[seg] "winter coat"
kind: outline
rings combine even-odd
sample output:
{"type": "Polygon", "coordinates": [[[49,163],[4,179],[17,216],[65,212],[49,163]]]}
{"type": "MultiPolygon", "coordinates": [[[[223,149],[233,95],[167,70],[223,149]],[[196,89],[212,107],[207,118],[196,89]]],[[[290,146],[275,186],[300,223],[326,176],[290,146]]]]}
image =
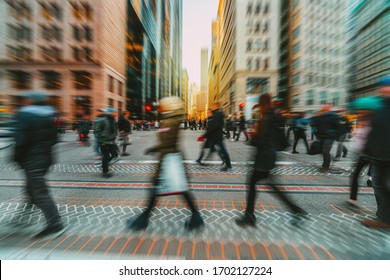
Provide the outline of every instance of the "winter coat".
{"type": "Polygon", "coordinates": [[[338,134],[340,129],[340,116],[333,112],[329,112],[312,118],[312,126],[316,127],[317,131],[316,136],[320,139],[331,139],[335,140],[338,138],[338,134]]]}
{"type": "Polygon", "coordinates": [[[365,154],[366,154],[374,159],[382,161],[390,161],[390,101],[390,97],[383,100],[384,108],[375,113],[372,117],[371,122],[371,131],[369,132],[367,141],[365,149],[365,154]]]}
{"type": "Polygon", "coordinates": [[[50,106],[46,106],[30,105],[22,108],[16,115],[16,124],[14,137],[15,139],[15,148],[14,159],[23,168],[28,169],[43,168],[47,168],[53,163],[52,154],[52,148],[57,142],[57,131],[54,120],[55,114],[55,110],[50,106]]]}
{"type": "Polygon", "coordinates": [[[243,117],[242,115],[239,119],[239,129],[241,130],[245,130],[246,128],[246,123],[244,115],[243,117]]]}
{"type": "Polygon", "coordinates": [[[88,135],[89,132],[92,127],[92,122],[88,120],[84,119],[82,119],[79,124],[79,131],[80,133],[88,135]]]}
{"type": "Polygon", "coordinates": [[[264,126],[260,135],[256,135],[250,140],[250,145],[255,147],[256,149],[254,168],[257,171],[269,171],[275,167],[276,159],[276,149],[275,145],[276,133],[278,130],[278,121],[272,109],[265,114],[265,119],[264,126]]]}
{"type": "Polygon", "coordinates": [[[204,137],[208,139],[212,142],[214,143],[219,142],[223,140],[223,129],[225,125],[225,117],[223,112],[219,110],[215,110],[213,113],[212,118],[209,119],[208,123],[208,127],[204,137]]]}
{"type": "Polygon", "coordinates": [[[95,136],[97,139],[99,144],[102,145],[114,145],[118,133],[116,124],[114,118],[110,116],[106,116],[105,119],[100,121],[96,123],[95,130],[95,136]]]}
{"type": "Polygon", "coordinates": [[[130,121],[126,118],[124,116],[120,116],[118,123],[118,127],[119,131],[124,131],[125,133],[129,133],[131,132],[131,128],[130,121]]]}

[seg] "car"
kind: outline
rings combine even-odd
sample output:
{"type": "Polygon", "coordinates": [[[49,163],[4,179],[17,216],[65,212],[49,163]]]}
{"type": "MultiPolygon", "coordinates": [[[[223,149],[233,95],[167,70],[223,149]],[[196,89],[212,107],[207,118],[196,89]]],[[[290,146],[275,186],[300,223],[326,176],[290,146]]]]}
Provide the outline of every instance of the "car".
{"type": "Polygon", "coordinates": [[[14,129],[15,127],[16,121],[11,120],[9,121],[0,122],[0,137],[13,137],[14,133],[14,129]]]}

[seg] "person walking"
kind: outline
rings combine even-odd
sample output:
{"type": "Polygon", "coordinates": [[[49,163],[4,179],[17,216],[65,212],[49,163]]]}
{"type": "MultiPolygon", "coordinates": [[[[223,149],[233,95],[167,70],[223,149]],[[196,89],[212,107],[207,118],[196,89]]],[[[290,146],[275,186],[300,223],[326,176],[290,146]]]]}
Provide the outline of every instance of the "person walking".
{"type": "Polygon", "coordinates": [[[319,140],[321,144],[322,149],[323,161],[322,167],[319,171],[326,174],[330,172],[329,171],[331,160],[330,151],[335,140],[336,140],[339,129],[340,123],[340,119],[338,115],[330,110],[331,106],[326,104],[322,109],[320,114],[312,118],[312,125],[316,127],[317,131],[316,135],[319,140]]]}
{"type": "Polygon", "coordinates": [[[89,133],[92,127],[92,123],[90,120],[90,119],[89,115],[85,114],[84,114],[83,118],[80,120],[79,127],[79,136],[81,144],[81,145],[86,146],[90,146],[89,137],[89,133]]]}
{"type": "Polygon", "coordinates": [[[225,125],[225,135],[227,140],[229,140],[231,136],[230,133],[231,130],[232,132],[232,123],[231,116],[226,116],[225,125]]]}
{"type": "MultiPolygon", "coordinates": [[[[164,170],[166,170],[165,161],[169,156],[174,156],[179,155],[182,159],[182,154],[179,149],[179,139],[180,125],[184,117],[183,103],[180,98],[174,97],[165,97],[160,100],[160,105],[159,110],[163,118],[163,124],[158,133],[159,145],[146,150],[145,154],[159,153],[159,162],[153,182],[154,186],[151,191],[147,208],[134,220],[129,220],[129,228],[135,230],[142,230],[147,228],[152,209],[155,207],[158,194],[158,185],[165,183],[162,181],[167,180],[170,184],[169,178],[163,178],[164,170]]],[[[188,230],[193,230],[203,226],[204,222],[194,203],[193,195],[187,190],[179,192],[181,193],[192,213],[191,218],[185,222],[185,228],[188,230]]],[[[177,174],[180,170],[174,170],[177,174]]],[[[183,161],[179,164],[183,165],[183,161]]],[[[172,172],[172,169],[167,171],[172,172]]]]}
{"type": "Polygon", "coordinates": [[[234,113],[232,119],[231,123],[232,133],[232,137],[231,141],[236,141],[237,133],[237,131],[239,127],[239,119],[237,117],[237,113],[234,113]]]}
{"type": "Polygon", "coordinates": [[[372,172],[374,193],[377,204],[377,211],[376,213],[377,219],[360,221],[366,226],[371,228],[390,229],[390,140],[390,76],[386,76],[379,81],[379,92],[383,97],[383,108],[374,114],[371,120],[371,129],[368,135],[366,146],[364,151],[372,159],[372,172]]]}
{"type": "MultiPolygon", "coordinates": [[[[247,202],[246,209],[243,215],[235,220],[236,224],[242,227],[251,226],[256,227],[256,218],[254,214],[255,201],[256,197],[256,183],[267,178],[271,180],[270,173],[275,166],[276,160],[276,149],[275,145],[276,139],[275,137],[278,129],[278,121],[275,115],[272,107],[271,96],[268,94],[261,94],[259,101],[259,117],[254,136],[251,140],[250,144],[256,148],[255,161],[253,170],[249,178],[249,189],[247,197],[247,202]]],[[[272,183],[268,184],[271,186],[277,195],[291,210],[298,217],[302,216],[308,214],[302,209],[291,201],[286,194],[282,192],[272,183]]]]}
{"type": "Polygon", "coordinates": [[[345,110],[341,110],[343,111],[340,111],[340,123],[339,132],[337,138],[338,144],[337,148],[336,157],[333,159],[336,161],[340,161],[341,155],[344,157],[347,157],[348,151],[344,144],[345,140],[347,139],[347,135],[352,131],[352,125],[347,118],[345,114],[345,110]]]}
{"type": "Polygon", "coordinates": [[[240,115],[238,123],[238,132],[236,136],[236,141],[239,141],[240,136],[242,132],[243,132],[246,138],[245,142],[246,141],[250,140],[249,139],[248,135],[246,131],[246,122],[245,117],[243,113],[240,113],[240,115]]]}
{"type": "Polygon", "coordinates": [[[95,127],[96,129],[96,127],[100,121],[104,121],[106,117],[106,110],[104,109],[99,109],[98,111],[99,113],[95,119],[93,123],[94,132],[95,140],[93,145],[93,149],[96,155],[96,159],[102,160],[102,154],[100,148],[99,141],[97,137],[95,127]]]}
{"type": "Polygon", "coordinates": [[[308,154],[309,152],[309,147],[306,135],[306,132],[305,132],[310,121],[307,119],[305,119],[305,114],[301,113],[297,119],[296,118],[295,123],[293,127],[294,138],[293,149],[292,154],[299,154],[299,153],[296,149],[299,140],[302,139],[305,145],[308,154]]]}
{"type": "Polygon", "coordinates": [[[24,171],[26,176],[26,185],[25,190],[29,204],[34,204],[41,209],[45,217],[47,223],[46,227],[34,237],[44,240],[44,239],[57,237],[64,233],[65,229],[63,224],[57,207],[49,191],[45,176],[50,166],[53,162],[53,147],[57,142],[57,133],[54,121],[55,111],[48,103],[47,93],[39,91],[33,91],[23,94],[24,105],[16,115],[15,140],[15,145],[14,158],[24,171]]]}
{"type": "Polygon", "coordinates": [[[118,133],[117,128],[115,121],[116,113],[116,109],[112,108],[108,108],[106,111],[106,118],[102,121],[99,122],[95,128],[95,134],[97,137],[103,157],[102,158],[103,177],[108,178],[112,177],[113,175],[109,170],[109,162],[113,163],[118,158],[117,147],[115,141],[118,133]]]}
{"type": "Polygon", "coordinates": [[[120,134],[121,145],[120,143],[121,148],[121,156],[129,156],[130,154],[126,152],[127,146],[130,144],[129,139],[129,135],[131,132],[130,114],[130,112],[128,111],[124,111],[120,117],[118,121],[118,127],[120,134]]]}
{"type": "Polygon", "coordinates": [[[208,124],[208,128],[204,136],[206,139],[210,139],[210,149],[216,149],[220,155],[225,165],[220,171],[227,171],[233,168],[232,167],[229,154],[226,148],[223,138],[223,131],[225,119],[224,113],[220,109],[220,102],[215,102],[211,107],[212,114],[212,118],[210,120],[208,124]]]}

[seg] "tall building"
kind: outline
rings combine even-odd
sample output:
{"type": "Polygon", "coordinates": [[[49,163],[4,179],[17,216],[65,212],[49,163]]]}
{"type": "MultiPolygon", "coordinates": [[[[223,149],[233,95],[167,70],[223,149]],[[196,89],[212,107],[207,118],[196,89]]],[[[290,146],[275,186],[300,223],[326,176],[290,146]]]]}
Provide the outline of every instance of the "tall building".
{"type": "Polygon", "coordinates": [[[316,112],[325,104],[331,104],[336,107],[346,106],[347,98],[347,85],[346,80],[347,61],[346,44],[347,40],[346,33],[346,21],[347,1],[329,0],[320,0],[316,1],[308,0],[282,0],[281,6],[280,55],[280,66],[279,97],[283,99],[284,107],[294,111],[303,111],[316,112]]]}
{"type": "Polygon", "coordinates": [[[0,1],[0,102],[12,112],[19,102],[19,95],[21,91],[33,89],[43,89],[51,93],[51,101],[66,120],[70,121],[85,114],[93,116],[97,113],[97,109],[109,106],[122,110],[125,108],[125,76],[126,4],[126,0],[111,1],[107,0],[74,0],[70,1],[50,0],[29,0],[0,1]]]}
{"type": "Polygon", "coordinates": [[[188,117],[190,110],[190,106],[189,87],[189,79],[188,72],[185,68],[183,71],[182,78],[182,98],[184,102],[184,106],[187,117],[188,117]]]}
{"type": "Polygon", "coordinates": [[[208,108],[210,108],[213,103],[220,100],[219,91],[219,81],[220,83],[219,71],[220,67],[219,62],[219,44],[220,40],[219,39],[219,21],[215,20],[212,24],[212,46],[209,66],[208,71],[208,108]]]}
{"type": "Polygon", "coordinates": [[[201,86],[201,91],[203,91],[207,92],[208,88],[208,49],[206,48],[202,48],[201,51],[201,71],[200,75],[201,81],[200,80],[201,86]]]}
{"type": "Polygon", "coordinates": [[[390,34],[389,30],[390,20],[390,1],[386,0],[360,0],[352,3],[349,24],[350,29],[349,32],[349,53],[351,54],[350,65],[350,87],[351,98],[377,95],[377,82],[382,77],[390,74],[390,34]]]}
{"type": "Polygon", "coordinates": [[[143,118],[154,118],[156,115],[156,104],[161,97],[170,96],[182,96],[182,2],[179,0],[128,0],[128,19],[127,54],[127,88],[128,108],[136,117],[143,118]],[[152,108],[152,111],[144,110],[147,108],[152,108]]]}
{"type": "Polygon", "coordinates": [[[219,56],[217,60],[212,63],[219,66],[219,98],[223,108],[226,113],[233,113],[238,111],[241,106],[245,105],[245,112],[247,119],[252,116],[251,111],[256,104],[259,95],[263,93],[269,93],[273,96],[277,95],[278,70],[279,28],[280,0],[234,0],[230,1],[224,0],[220,0],[218,10],[218,40],[219,56]]]}

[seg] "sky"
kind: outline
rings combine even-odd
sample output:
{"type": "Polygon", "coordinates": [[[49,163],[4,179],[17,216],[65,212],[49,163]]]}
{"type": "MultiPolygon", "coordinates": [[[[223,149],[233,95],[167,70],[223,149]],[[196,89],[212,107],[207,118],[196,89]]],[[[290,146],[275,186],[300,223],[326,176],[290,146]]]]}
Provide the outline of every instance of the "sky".
{"type": "Polygon", "coordinates": [[[188,72],[190,82],[194,82],[200,87],[200,57],[201,49],[205,47],[208,48],[209,57],[211,52],[211,29],[212,21],[216,19],[219,0],[183,0],[183,68],[186,68],[188,72]]]}

